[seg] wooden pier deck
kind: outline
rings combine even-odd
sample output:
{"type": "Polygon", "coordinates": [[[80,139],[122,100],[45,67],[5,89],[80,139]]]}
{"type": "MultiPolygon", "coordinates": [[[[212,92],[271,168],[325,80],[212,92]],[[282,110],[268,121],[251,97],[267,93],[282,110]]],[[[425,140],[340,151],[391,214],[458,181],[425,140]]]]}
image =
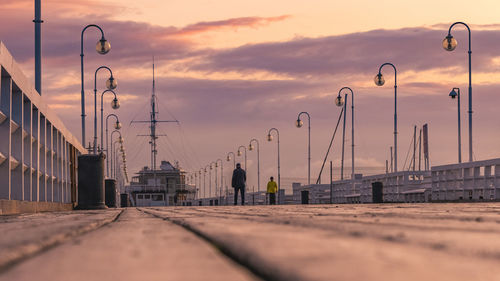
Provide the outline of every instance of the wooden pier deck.
{"type": "Polygon", "coordinates": [[[500,203],[452,204],[441,204],[302,205],[269,206],[169,207],[112,209],[101,211],[79,211],[6,216],[0,216],[0,280],[222,280],[486,280],[500,280],[500,203]]]}

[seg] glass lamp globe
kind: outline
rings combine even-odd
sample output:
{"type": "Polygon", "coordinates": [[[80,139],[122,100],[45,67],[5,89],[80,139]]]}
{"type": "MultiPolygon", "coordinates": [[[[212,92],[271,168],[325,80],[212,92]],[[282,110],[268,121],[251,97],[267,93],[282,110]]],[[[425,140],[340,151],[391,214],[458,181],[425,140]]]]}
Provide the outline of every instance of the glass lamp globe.
{"type": "Polygon", "coordinates": [[[231,160],[231,157],[229,156],[227,156],[226,160],[229,161],[231,160]]]}
{"type": "Polygon", "coordinates": [[[238,156],[241,156],[242,154],[240,150],[238,150],[237,153],[238,156]]]}
{"type": "Polygon", "coordinates": [[[336,97],[335,102],[335,104],[340,107],[344,105],[344,99],[340,94],[336,97]]]}
{"type": "Polygon", "coordinates": [[[96,46],[96,50],[99,54],[103,55],[108,53],[110,51],[111,47],[109,42],[103,37],[102,39],[97,42],[96,46]]]}
{"type": "Polygon", "coordinates": [[[251,152],[254,148],[255,147],[251,144],[249,144],[249,149],[251,152]]]}
{"type": "Polygon", "coordinates": [[[374,81],[377,86],[383,86],[385,84],[385,80],[382,74],[380,73],[379,73],[374,77],[374,81]]]}
{"type": "Polygon", "coordinates": [[[274,140],[273,139],[273,136],[270,134],[267,135],[267,140],[270,141],[274,140]]]}
{"type": "Polygon", "coordinates": [[[117,130],[121,129],[122,126],[121,123],[117,121],[115,124],[114,128],[117,130]]]}
{"type": "Polygon", "coordinates": [[[107,89],[111,90],[116,89],[117,85],[117,80],[112,76],[106,81],[106,85],[107,89]]]}
{"type": "Polygon", "coordinates": [[[299,119],[297,119],[296,122],[296,124],[295,124],[297,128],[301,128],[303,125],[303,121],[299,119]]]}
{"type": "Polygon", "coordinates": [[[111,101],[111,105],[112,109],[118,109],[120,106],[120,104],[117,98],[115,98],[111,101]]]}
{"type": "Polygon", "coordinates": [[[122,143],[124,142],[124,138],[120,136],[119,138],[119,142],[122,143]]]}
{"type": "Polygon", "coordinates": [[[445,37],[442,43],[443,48],[448,51],[452,51],[456,48],[458,43],[457,42],[455,38],[449,34],[449,35],[445,37]]]}

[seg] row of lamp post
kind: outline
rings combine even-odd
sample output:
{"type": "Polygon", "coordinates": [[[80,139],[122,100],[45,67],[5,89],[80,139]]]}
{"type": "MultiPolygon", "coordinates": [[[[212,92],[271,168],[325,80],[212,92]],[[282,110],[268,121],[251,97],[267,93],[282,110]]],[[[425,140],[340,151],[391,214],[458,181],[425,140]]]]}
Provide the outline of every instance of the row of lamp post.
{"type": "MultiPolygon", "coordinates": [[[[354,93],[352,89],[348,87],[344,87],[339,90],[338,95],[335,100],[336,105],[344,109],[341,168],[341,179],[343,179],[344,173],[344,153],[345,135],[346,117],[347,99],[349,92],[351,95],[351,172],[352,190],[355,191],[355,186],[354,182],[355,174],[355,160],[354,149],[355,145],[354,138],[354,93]],[[342,97],[342,91],[349,91],[342,97]]],[[[451,34],[452,28],[457,25],[463,25],[467,28],[469,37],[468,59],[469,65],[469,89],[468,93],[469,105],[468,116],[469,114],[469,161],[473,161],[472,140],[472,92],[471,69],[471,31],[467,24],[460,22],[456,22],[449,27],[448,34],[443,41],[443,48],[448,51],[453,51],[457,45],[457,41],[451,34]]],[[[394,71],[394,146],[394,150],[391,154],[394,158],[393,171],[397,173],[398,169],[397,153],[398,149],[397,143],[398,139],[397,110],[397,69],[394,64],[387,62],[380,65],[378,72],[374,79],[376,86],[383,86],[385,83],[385,79],[382,73],[383,68],[386,66],[392,67],[394,71]]],[[[302,115],[306,115],[308,119],[308,184],[310,184],[311,143],[310,145],[311,125],[310,116],[308,112],[300,112],[297,117],[296,126],[299,128],[303,126],[302,115]]],[[[458,160],[461,164],[461,133],[460,110],[460,88],[453,88],[449,95],[453,99],[457,98],[458,104],[458,160]]],[[[276,135],[277,139],[277,160],[278,182],[278,203],[279,201],[280,179],[280,149],[279,130],[275,128],[268,129],[267,140],[273,141],[273,131],[276,135]]],[[[259,192],[260,190],[260,168],[259,143],[257,139],[251,139],[249,146],[249,151],[253,150],[253,142],[257,143],[258,181],[259,192]]],[[[247,150],[245,146],[239,146],[237,152],[238,157],[242,155],[241,148],[244,148],[245,166],[245,171],[247,168],[247,150]]],[[[233,160],[233,166],[235,166],[235,153],[229,152],[226,157],[227,161],[233,160]]],[[[211,196],[211,190],[208,195],[211,196]]]]}

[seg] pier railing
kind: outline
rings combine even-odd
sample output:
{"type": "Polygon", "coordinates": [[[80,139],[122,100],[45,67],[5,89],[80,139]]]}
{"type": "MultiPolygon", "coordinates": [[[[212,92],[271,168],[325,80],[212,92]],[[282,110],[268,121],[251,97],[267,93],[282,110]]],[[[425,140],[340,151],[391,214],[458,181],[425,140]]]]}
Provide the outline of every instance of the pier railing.
{"type": "Polygon", "coordinates": [[[500,200],[500,158],[456,164],[437,166],[431,168],[432,174],[432,201],[479,201],[500,200]]]}
{"type": "Polygon", "coordinates": [[[77,156],[87,152],[80,143],[66,128],[44,99],[34,88],[6,48],[4,44],[0,41],[0,70],[1,74],[0,87],[0,199],[9,200],[18,200],[40,202],[50,202],[69,203],[77,201],[77,156]]]}

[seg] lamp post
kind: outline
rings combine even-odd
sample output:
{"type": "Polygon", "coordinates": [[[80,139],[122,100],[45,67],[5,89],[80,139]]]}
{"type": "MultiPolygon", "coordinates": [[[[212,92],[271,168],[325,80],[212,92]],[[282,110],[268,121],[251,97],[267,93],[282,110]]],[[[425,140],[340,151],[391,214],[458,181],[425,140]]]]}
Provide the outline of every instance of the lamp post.
{"type": "Polygon", "coordinates": [[[84,33],[89,27],[94,27],[100,30],[101,34],[101,38],[98,42],[96,46],[96,50],[99,54],[103,55],[109,52],[111,47],[109,42],[105,39],[103,30],[99,26],[94,24],[90,24],[83,28],[81,35],[81,55],[80,53],[81,61],[81,108],[82,130],[82,144],[85,145],[85,116],[86,118],[85,111],[85,104],[84,81],[84,62],[83,41],[84,33]]]}
{"type": "Polygon", "coordinates": [[[211,173],[212,167],[210,163],[209,166],[208,164],[205,168],[205,171],[207,171],[207,167],[208,167],[209,179],[209,194],[208,198],[212,197],[211,196],[211,173]]]}
{"type": "Polygon", "coordinates": [[[220,185],[221,189],[219,191],[219,197],[222,197],[222,191],[221,193],[223,186],[223,160],[221,159],[217,159],[215,163],[216,163],[216,169],[218,166],[219,160],[220,162],[221,171],[220,176],[220,185]]]}
{"type": "Polygon", "coordinates": [[[297,128],[301,128],[303,124],[303,122],[300,118],[303,114],[307,116],[308,118],[308,185],[310,185],[310,174],[311,168],[310,170],[311,158],[311,146],[310,142],[311,132],[311,123],[310,116],[308,112],[300,112],[298,115],[296,122],[296,126],[297,128]]]}
{"type": "Polygon", "coordinates": [[[471,162],[473,161],[472,130],[472,82],[471,55],[472,51],[471,50],[471,31],[469,27],[466,23],[460,22],[455,22],[449,27],[448,34],[445,38],[442,43],[443,47],[446,51],[454,51],[458,43],[455,38],[451,35],[451,31],[454,26],[458,24],[466,27],[468,31],[468,65],[469,74],[468,97],[468,105],[469,127],[469,161],[471,162]]]}
{"type": "Polygon", "coordinates": [[[279,133],[278,129],[274,128],[270,128],[268,132],[267,139],[269,142],[273,140],[273,136],[271,134],[273,131],[276,132],[277,138],[277,159],[278,167],[277,165],[278,171],[278,204],[280,204],[280,187],[281,189],[280,180],[280,142],[279,133]]]}
{"type": "Polygon", "coordinates": [[[245,169],[246,172],[247,168],[247,153],[246,146],[241,145],[241,146],[238,147],[237,154],[239,156],[243,155],[242,154],[240,150],[242,148],[243,148],[245,153],[244,153],[245,169]]]}
{"type": "Polygon", "coordinates": [[[120,140],[116,140],[118,141],[112,142],[111,147],[111,152],[112,150],[111,157],[111,175],[114,179],[115,175],[116,165],[117,164],[115,160],[115,155],[117,155],[112,153],[114,152],[116,153],[116,144],[120,142],[120,140]]]}
{"type": "Polygon", "coordinates": [[[236,167],[235,158],[235,154],[233,152],[229,152],[226,157],[226,160],[229,162],[232,158],[233,162],[233,169],[237,168],[236,167]],[[231,153],[233,157],[231,158],[230,154],[231,156],[231,153]]]}
{"type": "Polygon", "coordinates": [[[110,152],[108,149],[108,123],[109,117],[113,116],[114,117],[116,118],[116,122],[114,126],[115,130],[119,130],[121,127],[121,123],[120,123],[118,118],[117,115],[113,114],[109,114],[106,118],[106,153],[107,155],[106,159],[107,177],[109,177],[109,160],[110,152]]]}
{"type": "Polygon", "coordinates": [[[449,95],[452,99],[453,99],[457,98],[458,110],[458,159],[459,163],[462,163],[461,150],[461,127],[460,108],[460,89],[458,88],[453,88],[449,95]]]}
{"type": "Polygon", "coordinates": [[[257,145],[257,165],[258,183],[258,192],[260,192],[260,154],[259,141],[256,139],[251,139],[248,148],[251,152],[254,148],[254,147],[252,143],[255,142],[257,145]]]}
{"type": "MultiPolygon", "coordinates": [[[[103,97],[105,93],[109,92],[113,94],[114,96],[114,98],[112,102],[111,101],[111,106],[114,110],[118,109],[120,105],[118,100],[114,91],[109,89],[104,91],[103,91],[101,95],[101,105],[100,109],[101,117],[100,115],[101,123],[101,151],[103,148],[103,97]]],[[[96,123],[95,121],[95,125],[96,127],[96,123]]],[[[120,127],[121,129],[121,124],[120,127]]]]}
{"type": "Polygon", "coordinates": [[[217,174],[217,164],[216,162],[212,162],[211,164],[210,162],[210,170],[212,170],[212,164],[214,165],[215,171],[215,197],[217,196],[217,187],[218,183],[217,174]]]}
{"type": "Polygon", "coordinates": [[[203,197],[201,195],[201,174],[203,169],[200,169],[199,172],[199,177],[200,193],[200,198],[203,198],[205,197],[205,175],[204,173],[203,182],[203,197]]]}
{"type": "MultiPolygon", "coordinates": [[[[117,85],[117,83],[113,76],[112,72],[110,68],[106,66],[100,66],[100,67],[96,69],[94,79],[94,132],[93,151],[95,155],[97,151],[97,74],[99,70],[103,69],[107,69],[110,73],[110,77],[106,82],[107,89],[110,90],[115,89],[117,85]]],[[[102,103],[101,105],[101,129],[102,127],[102,103]]],[[[102,148],[102,141],[101,143],[101,150],[102,148]]],[[[116,93],[115,95],[115,100],[116,98],[116,93]]],[[[102,95],[101,97],[101,102],[102,100],[102,95]]],[[[117,109],[119,107],[119,103],[118,105],[117,109]]]]}
{"type": "MultiPolygon", "coordinates": [[[[341,106],[341,104],[339,104],[339,98],[342,99],[341,94],[343,90],[347,90],[350,91],[351,97],[351,124],[351,159],[351,174],[352,188],[353,194],[355,191],[355,183],[354,179],[355,171],[354,146],[354,94],[352,89],[348,87],[344,87],[339,90],[339,92],[336,101],[337,106],[341,106]]],[[[346,113],[347,95],[349,94],[345,94],[344,104],[344,122],[342,150],[342,174],[343,176],[344,158],[344,154],[345,132],[345,121],[346,113]]]]}
{"type": "Polygon", "coordinates": [[[111,159],[110,168],[111,172],[111,176],[113,176],[113,158],[113,154],[114,150],[113,149],[114,143],[117,143],[115,142],[117,141],[113,142],[113,137],[114,133],[118,133],[119,135],[119,137],[118,142],[119,140],[122,144],[123,143],[123,139],[120,131],[119,130],[115,130],[110,134],[111,146],[111,153],[110,157],[111,159]]]}
{"type": "Polygon", "coordinates": [[[374,80],[376,85],[379,86],[383,86],[385,82],[385,80],[381,72],[382,68],[387,65],[391,66],[394,70],[394,124],[394,172],[397,172],[398,163],[397,160],[397,70],[395,66],[391,63],[384,63],[379,67],[379,71],[377,75],[375,76],[374,80]]]}

